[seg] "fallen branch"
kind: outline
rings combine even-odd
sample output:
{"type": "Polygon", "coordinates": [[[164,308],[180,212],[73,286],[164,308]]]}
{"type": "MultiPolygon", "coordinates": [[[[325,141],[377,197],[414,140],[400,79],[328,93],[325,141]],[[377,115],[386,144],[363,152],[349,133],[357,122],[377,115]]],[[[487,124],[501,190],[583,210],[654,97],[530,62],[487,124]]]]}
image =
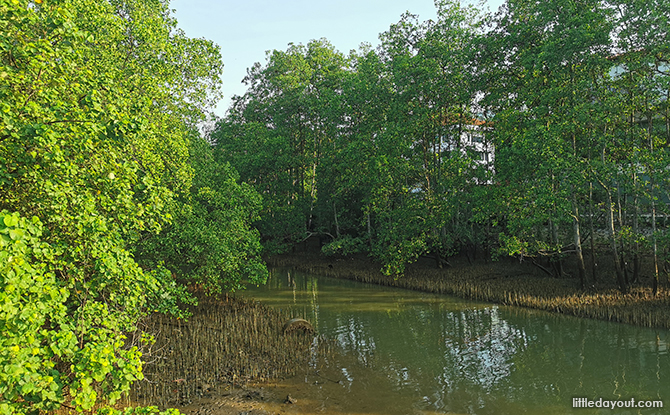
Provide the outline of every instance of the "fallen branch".
{"type": "Polygon", "coordinates": [[[536,266],[542,270],[546,273],[551,277],[555,276],[551,272],[541,265],[539,264],[533,259],[532,262],[532,264],[536,266]]]}

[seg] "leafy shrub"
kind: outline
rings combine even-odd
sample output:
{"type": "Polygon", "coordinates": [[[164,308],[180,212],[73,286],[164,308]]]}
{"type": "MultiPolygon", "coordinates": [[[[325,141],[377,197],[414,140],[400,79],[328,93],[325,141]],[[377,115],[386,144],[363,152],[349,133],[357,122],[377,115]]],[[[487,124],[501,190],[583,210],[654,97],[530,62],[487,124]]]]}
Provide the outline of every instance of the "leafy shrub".
{"type": "Polygon", "coordinates": [[[365,252],[368,248],[366,240],[359,237],[353,237],[346,235],[331,241],[333,242],[328,243],[322,247],[322,252],[326,255],[330,256],[335,255],[348,255],[356,253],[365,252]]]}

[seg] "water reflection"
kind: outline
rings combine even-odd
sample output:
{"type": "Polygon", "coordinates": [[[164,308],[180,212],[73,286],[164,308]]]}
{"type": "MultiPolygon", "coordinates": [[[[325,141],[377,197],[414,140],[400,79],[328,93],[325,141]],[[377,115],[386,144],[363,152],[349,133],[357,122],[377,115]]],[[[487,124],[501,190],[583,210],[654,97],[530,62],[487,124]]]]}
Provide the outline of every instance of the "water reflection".
{"type": "MultiPolygon", "coordinates": [[[[274,270],[266,287],[251,288],[245,293],[276,307],[293,309],[309,318],[320,333],[336,340],[344,357],[336,362],[321,363],[320,368],[339,380],[338,385],[349,393],[375,394],[386,407],[377,413],[402,413],[430,411],[478,414],[530,414],[601,413],[596,410],[572,408],[572,397],[615,399],[665,399],[670,406],[670,356],[668,352],[669,333],[665,330],[651,330],[618,324],[560,316],[534,311],[473,302],[447,297],[311,276],[287,271],[274,270]]],[[[661,413],[645,408],[644,414],[661,413]]],[[[619,409],[617,413],[639,413],[619,409]]]]}

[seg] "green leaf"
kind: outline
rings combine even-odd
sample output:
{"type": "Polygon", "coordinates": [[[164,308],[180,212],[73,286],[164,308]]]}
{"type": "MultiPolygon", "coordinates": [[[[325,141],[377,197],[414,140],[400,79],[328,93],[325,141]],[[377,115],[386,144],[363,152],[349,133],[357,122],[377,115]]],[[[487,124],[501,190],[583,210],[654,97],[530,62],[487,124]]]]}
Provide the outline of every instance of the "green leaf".
{"type": "Polygon", "coordinates": [[[12,240],[17,241],[21,240],[25,234],[25,231],[21,229],[10,229],[9,231],[9,235],[12,240]]]}
{"type": "Polygon", "coordinates": [[[6,214],[3,219],[3,223],[4,223],[6,227],[14,227],[18,225],[18,215],[12,215],[6,214]]]}

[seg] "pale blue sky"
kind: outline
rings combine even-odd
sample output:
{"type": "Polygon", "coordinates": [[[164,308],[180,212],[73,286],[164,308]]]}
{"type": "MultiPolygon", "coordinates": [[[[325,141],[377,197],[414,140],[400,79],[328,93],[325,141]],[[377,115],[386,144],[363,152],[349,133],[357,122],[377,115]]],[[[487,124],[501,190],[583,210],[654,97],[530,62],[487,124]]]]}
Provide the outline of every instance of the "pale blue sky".
{"type": "MultiPolygon", "coordinates": [[[[396,23],[405,11],[418,14],[421,20],[435,19],[436,15],[433,0],[213,0],[172,0],[171,4],[179,24],[189,37],[210,39],[220,46],[224,64],[223,85],[224,98],[216,110],[217,115],[223,116],[229,105],[231,96],[245,93],[245,87],[241,82],[248,68],[256,62],[265,63],[265,51],[274,49],[285,50],[290,42],[298,44],[325,37],[339,50],[346,54],[364,42],[377,46],[379,34],[387,30],[391,24],[396,23]]],[[[489,7],[495,12],[503,0],[488,0],[489,7]]]]}

